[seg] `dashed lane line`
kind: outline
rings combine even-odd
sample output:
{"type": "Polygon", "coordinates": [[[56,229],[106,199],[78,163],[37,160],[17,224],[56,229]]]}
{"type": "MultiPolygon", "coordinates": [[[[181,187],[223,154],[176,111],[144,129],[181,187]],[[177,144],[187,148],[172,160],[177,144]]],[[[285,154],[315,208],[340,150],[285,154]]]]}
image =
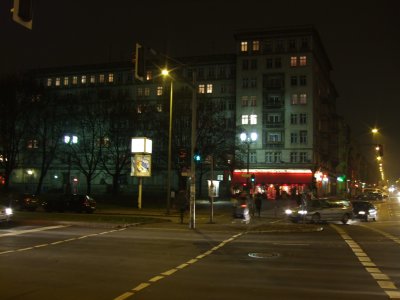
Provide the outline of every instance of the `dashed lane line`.
{"type": "MultiPolygon", "coordinates": [[[[390,299],[400,299],[400,291],[389,277],[380,270],[371,260],[368,256],[359,245],[359,244],[352,239],[343,228],[333,224],[330,224],[331,227],[335,229],[348,245],[352,250],[355,255],[359,260],[362,265],[364,266],[366,271],[375,279],[377,283],[384,291],[388,295],[390,299]]],[[[387,237],[392,236],[379,230],[367,227],[370,229],[374,230],[387,237]]]]}
{"type": "MultiPolygon", "coordinates": [[[[79,240],[86,238],[102,235],[116,232],[126,230],[126,228],[122,228],[120,229],[107,231],[94,234],[91,234],[63,240],[53,242],[49,243],[41,244],[29,247],[11,250],[8,250],[0,252],[0,255],[4,255],[7,254],[20,252],[42,248],[48,246],[58,245],[64,243],[71,242],[79,240]]],[[[58,226],[44,227],[48,229],[41,228],[43,229],[41,230],[37,229],[31,230],[30,231],[26,230],[24,232],[40,231],[58,228],[63,227],[67,227],[63,225],[62,226],[58,226]]]]}
{"type": "Polygon", "coordinates": [[[25,230],[15,231],[2,234],[0,234],[0,237],[13,236],[15,236],[23,234],[37,232],[49,230],[61,228],[64,228],[69,226],[71,225],[57,225],[55,226],[49,226],[37,228],[25,230]]]}
{"type": "Polygon", "coordinates": [[[146,282],[140,283],[139,285],[113,299],[116,300],[124,300],[133,296],[138,292],[163,279],[174,274],[175,273],[187,267],[196,263],[200,260],[211,254],[215,251],[226,245],[228,243],[233,241],[245,233],[241,232],[223,241],[218,245],[207,251],[191,259],[184,263],[183,263],[176,267],[169,270],[163,272],[150,279],[146,282]]]}

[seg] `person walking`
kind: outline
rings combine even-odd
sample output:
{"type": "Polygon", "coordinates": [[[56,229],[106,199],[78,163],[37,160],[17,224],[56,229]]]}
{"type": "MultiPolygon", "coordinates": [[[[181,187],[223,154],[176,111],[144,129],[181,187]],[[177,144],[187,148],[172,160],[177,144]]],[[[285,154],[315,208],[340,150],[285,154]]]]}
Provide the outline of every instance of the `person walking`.
{"type": "Polygon", "coordinates": [[[257,193],[255,196],[255,203],[256,209],[258,216],[259,218],[261,214],[262,202],[263,198],[263,194],[261,193],[257,193]]]}
{"type": "Polygon", "coordinates": [[[180,189],[176,196],[176,206],[179,211],[180,217],[180,223],[183,224],[184,215],[187,209],[188,205],[188,199],[186,191],[184,189],[180,189]]]}

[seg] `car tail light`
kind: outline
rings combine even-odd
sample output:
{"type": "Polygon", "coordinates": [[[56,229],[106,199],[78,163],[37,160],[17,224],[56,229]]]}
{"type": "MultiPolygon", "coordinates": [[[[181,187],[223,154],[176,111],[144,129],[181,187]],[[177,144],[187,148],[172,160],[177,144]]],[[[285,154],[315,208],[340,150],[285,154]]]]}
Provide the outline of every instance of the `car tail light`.
{"type": "Polygon", "coordinates": [[[245,204],[241,204],[242,209],[243,208],[246,208],[248,206],[245,204]]]}

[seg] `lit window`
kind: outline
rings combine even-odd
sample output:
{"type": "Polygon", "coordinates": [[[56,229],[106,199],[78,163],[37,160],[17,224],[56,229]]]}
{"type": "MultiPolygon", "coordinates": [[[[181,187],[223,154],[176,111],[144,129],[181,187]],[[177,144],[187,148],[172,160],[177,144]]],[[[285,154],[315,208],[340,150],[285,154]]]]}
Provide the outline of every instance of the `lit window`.
{"type": "Polygon", "coordinates": [[[57,77],[55,81],[55,85],[58,86],[60,86],[61,82],[61,81],[60,77],[57,77]]]}
{"type": "Polygon", "coordinates": [[[152,75],[152,71],[147,71],[146,74],[146,80],[152,80],[153,76],[152,75]]]}
{"type": "Polygon", "coordinates": [[[255,53],[256,52],[260,50],[260,43],[257,39],[257,41],[253,41],[252,45],[252,49],[255,53]]]}
{"type": "Polygon", "coordinates": [[[300,104],[307,104],[307,94],[305,93],[301,93],[300,96],[300,104]]]}
{"type": "Polygon", "coordinates": [[[99,77],[99,81],[100,83],[104,83],[105,79],[105,75],[104,74],[100,74],[99,77]]]}
{"type": "Polygon", "coordinates": [[[69,84],[69,77],[64,77],[64,86],[68,86],[69,84]]]}
{"type": "Polygon", "coordinates": [[[162,112],[163,110],[163,105],[161,103],[157,103],[159,104],[156,104],[156,108],[157,112],[162,112]]]}
{"type": "Polygon", "coordinates": [[[298,95],[296,94],[292,94],[291,99],[291,104],[295,105],[298,104],[298,95]]]}
{"type": "Polygon", "coordinates": [[[209,94],[213,92],[213,85],[211,84],[207,84],[207,93],[209,94]]]}
{"type": "Polygon", "coordinates": [[[109,73],[108,76],[108,81],[109,83],[113,83],[114,81],[114,74],[113,73],[109,73]]]}
{"type": "Polygon", "coordinates": [[[47,81],[47,86],[51,86],[52,84],[52,78],[48,78],[47,81]]]}
{"type": "Polygon", "coordinates": [[[143,105],[139,104],[137,107],[137,113],[140,114],[143,112],[143,105]]]}
{"type": "Polygon", "coordinates": [[[241,44],[241,52],[247,52],[248,50],[248,42],[246,41],[242,41],[241,44]]]}
{"type": "Polygon", "coordinates": [[[91,75],[90,78],[90,83],[93,84],[95,83],[95,75],[91,75]]]}
{"type": "Polygon", "coordinates": [[[247,107],[248,105],[248,96],[242,96],[241,100],[242,106],[243,107],[247,107]]]}
{"type": "Polygon", "coordinates": [[[250,124],[249,123],[249,116],[247,115],[242,115],[242,125],[250,124]]]}
{"type": "Polygon", "coordinates": [[[30,149],[37,149],[38,147],[38,140],[34,139],[30,140],[28,140],[27,144],[27,148],[30,149]]]}
{"type": "Polygon", "coordinates": [[[281,140],[281,135],[280,133],[272,132],[274,133],[269,133],[268,136],[268,141],[271,142],[280,142],[281,140]]]}
{"type": "Polygon", "coordinates": [[[76,85],[78,82],[78,76],[73,76],[73,80],[72,81],[73,85],[76,85]]]}
{"type": "Polygon", "coordinates": [[[306,66],[307,64],[307,57],[305,56],[300,56],[300,66],[306,66]]]}
{"type": "Polygon", "coordinates": [[[204,94],[205,92],[205,85],[203,84],[199,84],[198,89],[198,93],[200,94],[204,94]]]}
{"type": "Polygon", "coordinates": [[[86,84],[87,80],[87,79],[86,75],[82,75],[81,79],[81,83],[84,84],[86,84]]]}
{"type": "Polygon", "coordinates": [[[292,56],[290,59],[290,66],[292,67],[296,67],[297,65],[297,58],[296,56],[292,56]]]}
{"type": "Polygon", "coordinates": [[[150,88],[147,88],[147,86],[144,90],[144,96],[150,96],[150,88]]]}
{"type": "Polygon", "coordinates": [[[159,96],[163,95],[163,87],[162,86],[158,86],[157,89],[157,96],[159,96]]]}
{"type": "Polygon", "coordinates": [[[257,123],[257,115],[250,115],[250,124],[252,125],[256,125],[257,123]]]}

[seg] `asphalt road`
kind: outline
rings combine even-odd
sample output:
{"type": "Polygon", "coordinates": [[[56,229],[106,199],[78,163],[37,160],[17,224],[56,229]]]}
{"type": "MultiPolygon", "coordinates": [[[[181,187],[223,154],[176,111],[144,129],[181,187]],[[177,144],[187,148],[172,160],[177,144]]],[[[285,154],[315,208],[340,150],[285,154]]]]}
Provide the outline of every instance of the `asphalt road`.
{"type": "Polygon", "coordinates": [[[38,226],[0,227],[0,300],[19,299],[39,300],[48,299],[106,299],[110,300],[139,299],[270,299],[400,299],[400,202],[394,198],[379,205],[380,219],[376,222],[352,222],[346,226],[339,223],[324,224],[320,226],[287,224],[285,220],[259,219],[264,225],[255,229],[244,224],[232,224],[200,226],[195,230],[188,229],[187,224],[168,223],[150,224],[142,226],[111,228],[60,225],[38,226]]]}

